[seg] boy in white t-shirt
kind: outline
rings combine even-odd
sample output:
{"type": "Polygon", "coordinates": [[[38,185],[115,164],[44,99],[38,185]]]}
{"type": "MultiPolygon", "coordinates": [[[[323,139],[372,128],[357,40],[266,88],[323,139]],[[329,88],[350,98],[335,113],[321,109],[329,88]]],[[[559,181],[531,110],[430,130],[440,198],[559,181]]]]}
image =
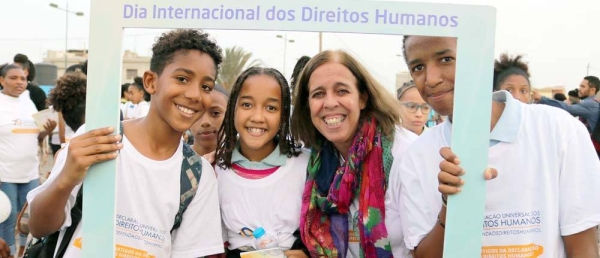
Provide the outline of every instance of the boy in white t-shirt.
{"type": "MultiPolygon", "coordinates": [[[[100,128],[82,134],[84,125],[70,142],[67,151],[60,152],[51,176],[46,183],[30,193],[28,197],[31,207],[29,226],[32,234],[37,238],[61,230],[58,247],[66,229],[71,223],[70,211],[74,204],[82,182],[90,165],[107,160],[117,158],[117,191],[115,240],[116,248],[115,256],[127,255],[119,251],[136,250],[151,257],[200,257],[223,252],[217,185],[214,170],[206,160],[202,160],[202,171],[196,194],[183,215],[180,227],[171,232],[180,203],[180,173],[183,157],[181,135],[195,123],[210,106],[210,94],[215,84],[219,65],[222,61],[221,50],[206,34],[196,30],[176,30],[163,34],[154,45],[150,68],[144,75],[144,84],[148,92],[153,95],[151,109],[146,117],[123,123],[123,138],[114,128],[100,128]]],[[[63,257],[81,257],[82,242],[79,223],[63,257]]]]}
{"type": "MultiPolygon", "coordinates": [[[[485,212],[484,216],[482,257],[497,257],[498,253],[511,257],[598,257],[596,227],[600,222],[600,172],[600,166],[585,128],[567,113],[555,108],[523,104],[516,100],[506,91],[498,91],[493,97],[489,158],[488,169],[484,174],[487,182],[485,212]]],[[[423,134],[411,147],[400,163],[398,177],[389,180],[391,187],[401,187],[400,199],[402,228],[406,245],[416,257],[442,257],[446,216],[446,199],[448,194],[458,194],[464,182],[460,177],[464,172],[459,166],[460,162],[450,149],[453,107],[456,51],[456,38],[410,36],[404,39],[405,55],[409,69],[421,95],[439,114],[449,116],[449,120],[423,134]]]]}

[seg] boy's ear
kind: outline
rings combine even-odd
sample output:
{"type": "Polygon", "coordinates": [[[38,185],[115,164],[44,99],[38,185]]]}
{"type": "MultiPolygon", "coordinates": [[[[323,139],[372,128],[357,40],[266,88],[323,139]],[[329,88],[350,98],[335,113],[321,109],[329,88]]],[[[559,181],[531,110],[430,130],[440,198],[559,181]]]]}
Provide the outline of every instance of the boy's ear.
{"type": "Polygon", "coordinates": [[[144,87],[147,92],[152,95],[153,94],[156,92],[156,87],[158,79],[158,75],[154,72],[149,70],[147,71],[145,71],[143,77],[143,81],[144,87]]]}

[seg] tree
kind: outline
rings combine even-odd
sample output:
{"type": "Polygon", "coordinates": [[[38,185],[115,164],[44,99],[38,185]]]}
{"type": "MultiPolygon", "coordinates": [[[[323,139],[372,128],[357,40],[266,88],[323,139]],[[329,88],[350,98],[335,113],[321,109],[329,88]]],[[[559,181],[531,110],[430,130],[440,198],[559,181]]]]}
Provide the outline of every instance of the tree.
{"type": "Polygon", "coordinates": [[[252,57],[252,53],[245,51],[242,47],[234,46],[234,47],[225,49],[225,54],[220,69],[217,81],[220,84],[225,88],[229,90],[233,85],[240,74],[246,69],[253,66],[257,66],[262,64],[261,60],[255,59],[250,61],[252,57]]]}

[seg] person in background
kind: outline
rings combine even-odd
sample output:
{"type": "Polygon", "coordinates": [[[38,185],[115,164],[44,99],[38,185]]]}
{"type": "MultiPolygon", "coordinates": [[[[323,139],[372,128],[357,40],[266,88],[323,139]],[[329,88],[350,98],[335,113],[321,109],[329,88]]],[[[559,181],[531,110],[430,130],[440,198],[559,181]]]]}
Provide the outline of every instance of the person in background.
{"type": "Polygon", "coordinates": [[[148,94],[144,88],[144,85],[141,77],[135,77],[134,82],[129,85],[128,90],[129,97],[132,103],[122,109],[123,113],[124,120],[137,119],[146,116],[149,110],[149,103],[145,100],[150,98],[146,96],[148,94]]]}
{"type": "Polygon", "coordinates": [[[568,100],[564,102],[567,103],[569,105],[578,104],[581,100],[579,97],[579,90],[577,89],[575,89],[568,92],[568,100]]]}
{"type": "MultiPolygon", "coordinates": [[[[12,204],[8,219],[0,224],[0,237],[4,239],[10,247],[12,254],[16,254],[15,235],[15,230],[17,215],[25,203],[27,193],[39,185],[39,170],[38,143],[53,131],[56,126],[56,121],[48,120],[44,126],[44,130],[40,131],[34,121],[32,115],[38,112],[26,89],[27,81],[24,70],[16,64],[0,67],[0,82],[4,87],[0,94],[0,190],[6,194],[12,204]]],[[[26,242],[27,235],[20,235],[19,254],[23,253],[26,242]]]]}
{"type": "Polygon", "coordinates": [[[121,85],[121,104],[123,105],[128,102],[130,102],[130,99],[128,90],[131,83],[123,83],[125,84],[121,85]]]}
{"type": "Polygon", "coordinates": [[[550,99],[541,95],[539,92],[534,92],[533,98],[536,103],[548,105],[560,108],[566,111],[575,117],[579,117],[586,127],[589,133],[593,132],[597,124],[600,117],[600,104],[596,98],[596,95],[600,88],[600,79],[595,76],[585,76],[580,84],[578,95],[581,99],[580,103],[569,105],[566,103],[550,99]]]}
{"type": "Polygon", "coordinates": [[[524,103],[530,103],[531,99],[531,90],[530,75],[528,71],[528,65],[521,60],[523,56],[519,55],[512,58],[505,54],[501,54],[499,59],[494,62],[494,91],[505,90],[509,92],[515,98],[524,103]]]}
{"type": "Polygon", "coordinates": [[[426,124],[428,120],[431,109],[429,105],[424,101],[415,86],[414,82],[412,80],[405,83],[397,90],[397,98],[401,106],[400,110],[401,120],[401,128],[403,129],[404,135],[412,140],[416,139],[420,135],[427,129],[426,124]]]}
{"type": "Polygon", "coordinates": [[[553,98],[558,101],[559,101],[563,102],[567,100],[567,97],[562,93],[556,93],[553,98]]]}
{"type": "Polygon", "coordinates": [[[218,133],[223,123],[225,112],[227,108],[227,104],[229,99],[229,92],[219,84],[216,84],[213,92],[211,92],[212,104],[205,114],[190,128],[191,134],[186,141],[193,143],[192,148],[198,155],[203,156],[214,165],[215,160],[214,153],[217,148],[218,133]],[[212,153],[212,155],[206,156],[205,155],[212,153]]]}
{"type": "Polygon", "coordinates": [[[307,56],[303,56],[299,58],[293,70],[290,81],[290,89],[292,93],[293,93],[300,73],[310,59],[311,58],[307,56]]]}
{"type": "Polygon", "coordinates": [[[34,64],[30,61],[26,55],[22,54],[18,54],[13,59],[14,63],[22,68],[25,73],[27,80],[27,89],[29,93],[31,99],[34,103],[38,111],[46,109],[46,97],[47,99],[45,92],[36,84],[32,82],[35,78],[35,68],[34,64]]]}
{"type": "Polygon", "coordinates": [[[51,91],[49,95],[48,102],[61,116],[66,126],[66,131],[68,132],[66,142],[73,136],[74,132],[78,130],[80,126],[84,124],[85,118],[85,108],[87,80],[86,75],[79,71],[66,73],[58,79],[55,87],[51,91]]]}

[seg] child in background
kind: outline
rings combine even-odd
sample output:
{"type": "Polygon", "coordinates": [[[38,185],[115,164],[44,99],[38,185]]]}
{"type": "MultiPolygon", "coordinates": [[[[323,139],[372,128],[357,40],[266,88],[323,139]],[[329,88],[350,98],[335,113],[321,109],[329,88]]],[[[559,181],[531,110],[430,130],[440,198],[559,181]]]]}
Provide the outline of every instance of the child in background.
{"type": "Polygon", "coordinates": [[[122,109],[124,120],[136,119],[143,117],[147,115],[149,111],[149,103],[145,100],[148,99],[146,90],[144,88],[144,84],[141,77],[136,77],[133,82],[128,87],[128,93],[131,104],[127,105],[122,109]]]}
{"type": "MultiPolygon", "coordinates": [[[[116,213],[118,217],[126,217],[146,226],[154,236],[152,242],[144,240],[140,232],[128,232],[126,228],[116,226],[115,244],[122,247],[116,249],[115,257],[125,255],[117,250],[136,250],[153,257],[200,257],[223,252],[216,177],[211,165],[203,159],[201,175],[196,192],[180,221],[180,226],[176,227],[175,218],[180,206],[180,174],[183,158],[182,134],[187,130],[201,117],[211,104],[210,93],[214,87],[217,76],[218,66],[222,61],[221,50],[204,32],[189,29],[171,31],[163,34],[153,46],[150,70],[144,73],[144,85],[149,93],[154,95],[148,115],[142,118],[123,122],[123,136],[119,135],[119,130],[111,127],[95,129],[82,134],[86,130],[82,125],[76,137],[70,141],[66,151],[59,153],[55,166],[48,181],[28,195],[31,210],[29,224],[30,232],[37,238],[68,228],[71,223],[70,211],[76,202],[76,198],[88,168],[93,164],[117,158],[116,213]]],[[[81,257],[81,226],[81,222],[76,225],[75,232],[65,252],[63,257],[81,257]]],[[[59,243],[64,235],[61,231],[59,243]]]]}
{"type": "Polygon", "coordinates": [[[302,194],[306,178],[307,154],[296,152],[294,141],[290,134],[289,121],[291,101],[289,86],[281,73],[274,69],[253,67],[243,72],[238,78],[233,87],[222,127],[219,131],[219,145],[216,156],[219,167],[217,169],[222,219],[228,243],[227,257],[240,257],[241,252],[256,250],[252,231],[259,227],[263,227],[265,231],[277,237],[280,248],[285,251],[288,257],[296,256],[304,257],[305,253],[301,251],[304,247],[298,233],[302,194]]]}
{"type": "Polygon", "coordinates": [[[211,93],[212,103],[209,109],[191,128],[193,139],[193,150],[199,155],[206,157],[208,161],[214,165],[214,153],[217,148],[218,132],[223,122],[228,100],[229,100],[229,92],[219,84],[216,84],[213,92],[211,93]]]}

